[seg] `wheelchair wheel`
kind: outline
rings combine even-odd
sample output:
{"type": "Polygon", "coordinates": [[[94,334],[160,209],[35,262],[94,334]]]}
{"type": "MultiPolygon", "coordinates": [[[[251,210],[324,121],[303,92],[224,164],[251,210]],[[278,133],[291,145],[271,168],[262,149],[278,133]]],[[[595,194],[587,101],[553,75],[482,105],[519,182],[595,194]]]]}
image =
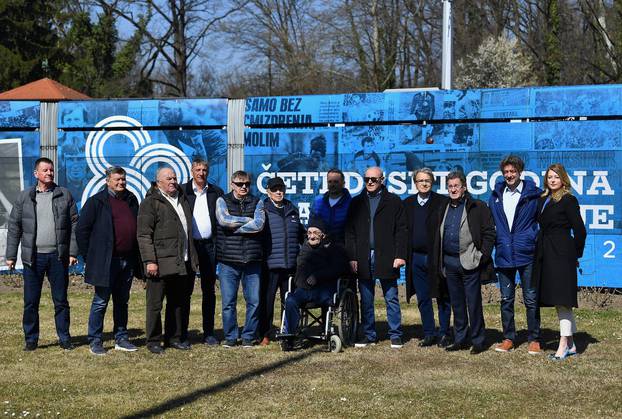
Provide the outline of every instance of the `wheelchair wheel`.
{"type": "Polygon", "coordinates": [[[358,304],[356,294],[350,289],[346,289],[342,294],[339,300],[339,303],[335,317],[337,324],[337,331],[340,339],[344,345],[349,346],[353,345],[356,339],[358,323],[358,304]]]}
{"type": "Polygon", "coordinates": [[[331,335],[329,342],[329,348],[330,352],[337,353],[341,352],[342,348],[342,342],[338,335],[331,335]]]}

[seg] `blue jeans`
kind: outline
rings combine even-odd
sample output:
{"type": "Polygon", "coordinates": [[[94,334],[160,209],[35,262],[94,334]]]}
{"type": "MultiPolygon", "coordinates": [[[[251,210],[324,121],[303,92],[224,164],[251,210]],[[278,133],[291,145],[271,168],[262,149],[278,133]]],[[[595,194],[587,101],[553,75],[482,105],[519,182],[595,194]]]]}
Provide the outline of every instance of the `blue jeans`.
{"type": "Polygon", "coordinates": [[[485,343],[485,324],[483,314],[481,291],[480,270],[465,270],[461,265],[459,258],[446,255],[444,257],[444,265],[446,272],[446,276],[452,309],[454,313],[454,326],[455,334],[454,339],[456,344],[464,344],[468,343],[469,327],[471,344],[482,347],[485,343]]]}
{"type": "Polygon", "coordinates": [[[293,292],[289,294],[285,302],[285,313],[284,332],[290,334],[296,333],[300,318],[300,307],[305,304],[310,302],[323,307],[329,306],[332,302],[333,296],[336,290],[335,284],[331,284],[330,286],[317,286],[310,290],[298,288],[293,292]]]}
{"type": "Polygon", "coordinates": [[[516,340],[516,333],[514,315],[515,289],[515,279],[517,271],[520,277],[527,320],[528,330],[528,342],[539,340],[540,331],[540,312],[538,304],[538,295],[532,279],[532,272],[533,264],[520,267],[508,268],[497,268],[501,297],[501,313],[504,339],[516,340]]]}
{"type": "Polygon", "coordinates": [[[107,306],[111,296],[113,300],[113,330],[115,342],[117,342],[128,339],[127,323],[128,321],[128,304],[132,282],[132,271],[131,266],[126,259],[115,257],[111,258],[110,277],[110,287],[96,286],[91,306],[88,324],[88,339],[89,343],[101,343],[102,339],[104,320],[107,306]]]}
{"type": "MultiPolygon", "coordinates": [[[[430,296],[430,288],[428,280],[427,259],[427,255],[420,253],[412,253],[412,275],[413,285],[416,293],[418,308],[420,312],[424,334],[425,338],[437,335],[436,331],[434,313],[432,299],[430,296]]],[[[437,300],[439,324],[438,336],[448,335],[451,313],[451,306],[448,298],[438,297],[437,300]]]]}
{"type": "Polygon", "coordinates": [[[239,334],[237,319],[237,294],[240,282],[242,282],[243,292],[246,303],[246,316],[244,328],[241,336],[243,340],[253,340],[257,339],[258,319],[259,291],[260,287],[261,262],[252,262],[247,264],[231,264],[221,263],[219,276],[222,300],[222,312],[224,336],[226,341],[237,341],[239,334]]]}
{"type": "MultiPolygon", "coordinates": [[[[374,274],[375,262],[374,253],[373,249],[370,253],[370,280],[359,280],[359,290],[361,297],[361,326],[365,337],[371,341],[377,341],[377,336],[375,326],[374,299],[375,287],[375,278],[374,274]]],[[[398,294],[397,279],[379,279],[383,291],[387,314],[387,318],[389,329],[389,339],[402,338],[401,313],[398,294]]]]}
{"type": "Polygon", "coordinates": [[[58,337],[61,342],[65,342],[71,339],[69,330],[70,324],[70,309],[67,297],[68,281],[68,268],[67,263],[59,260],[57,252],[52,253],[35,253],[32,266],[24,266],[23,274],[24,278],[24,299],[23,328],[26,342],[32,342],[37,343],[39,338],[39,307],[44,276],[46,273],[50,285],[55,314],[55,324],[58,337]]]}

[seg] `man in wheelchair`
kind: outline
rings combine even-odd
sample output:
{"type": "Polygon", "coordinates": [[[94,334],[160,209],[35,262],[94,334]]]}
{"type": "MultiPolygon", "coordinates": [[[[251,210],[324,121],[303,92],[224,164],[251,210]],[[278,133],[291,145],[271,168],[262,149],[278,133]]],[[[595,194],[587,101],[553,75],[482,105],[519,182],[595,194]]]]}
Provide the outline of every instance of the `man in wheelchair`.
{"type": "Polygon", "coordinates": [[[287,293],[285,304],[284,326],[281,335],[276,337],[281,341],[282,350],[294,350],[294,339],[299,336],[300,310],[310,303],[315,306],[326,307],[333,304],[334,295],[337,291],[338,279],[349,272],[348,258],[343,247],[336,243],[331,243],[326,234],[326,226],[321,218],[317,217],[310,220],[307,230],[307,238],[304,243],[297,259],[296,273],[294,278],[295,290],[287,293]]]}

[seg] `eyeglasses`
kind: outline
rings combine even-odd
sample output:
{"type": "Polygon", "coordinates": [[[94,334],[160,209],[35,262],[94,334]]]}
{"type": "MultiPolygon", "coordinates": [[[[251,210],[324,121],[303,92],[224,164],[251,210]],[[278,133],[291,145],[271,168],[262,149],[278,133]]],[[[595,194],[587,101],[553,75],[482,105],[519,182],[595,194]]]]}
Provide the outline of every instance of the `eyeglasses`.
{"type": "Polygon", "coordinates": [[[465,186],[459,185],[448,185],[447,188],[449,190],[458,190],[463,188],[465,186]]]}
{"type": "Polygon", "coordinates": [[[416,180],[415,183],[420,183],[418,184],[425,183],[431,184],[433,182],[427,179],[419,179],[421,180],[416,180]]]}
{"type": "Polygon", "coordinates": [[[281,186],[276,186],[268,189],[273,193],[278,192],[285,192],[285,187],[281,186]]]}
{"type": "Polygon", "coordinates": [[[320,231],[307,231],[307,236],[312,237],[318,237],[322,236],[323,233],[320,231]]]}
{"type": "Polygon", "coordinates": [[[250,187],[251,183],[250,181],[246,182],[234,182],[236,181],[232,182],[234,185],[240,188],[244,188],[248,189],[250,187]]]}
{"type": "Polygon", "coordinates": [[[383,177],[365,177],[363,178],[365,183],[377,183],[383,179],[383,177]]]}

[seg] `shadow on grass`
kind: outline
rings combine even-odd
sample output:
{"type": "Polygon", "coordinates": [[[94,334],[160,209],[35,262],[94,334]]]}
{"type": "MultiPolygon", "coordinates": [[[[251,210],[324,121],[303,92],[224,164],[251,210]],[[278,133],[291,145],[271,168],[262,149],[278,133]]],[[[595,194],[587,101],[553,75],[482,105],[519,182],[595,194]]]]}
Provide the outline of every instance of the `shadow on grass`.
{"type": "Polygon", "coordinates": [[[258,375],[267,373],[302,360],[318,352],[323,351],[319,348],[314,348],[298,354],[267,365],[263,367],[257,368],[215,384],[166,401],[160,404],[144,410],[135,413],[131,415],[123,416],[124,419],[130,419],[148,417],[162,415],[170,411],[207,396],[219,393],[258,375]]]}

